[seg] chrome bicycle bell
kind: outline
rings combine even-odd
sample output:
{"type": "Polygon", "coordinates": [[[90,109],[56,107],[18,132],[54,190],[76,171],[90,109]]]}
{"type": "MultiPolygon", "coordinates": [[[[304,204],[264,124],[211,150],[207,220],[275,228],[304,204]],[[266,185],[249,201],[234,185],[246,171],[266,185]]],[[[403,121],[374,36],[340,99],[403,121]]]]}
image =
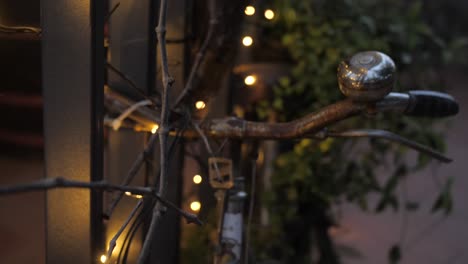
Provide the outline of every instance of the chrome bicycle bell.
{"type": "Polygon", "coordinates": [[[341,62],[338,67],[338,71],[337,75],[340,89],[342,93],[353,100],[367,102],[377,101],[381,99],[391,92],[394,86],[395,82],[396,69],[395,64],[390,57],[383,53],[375,51],[364,51],[356,54],[346,60],[341,62]]]}

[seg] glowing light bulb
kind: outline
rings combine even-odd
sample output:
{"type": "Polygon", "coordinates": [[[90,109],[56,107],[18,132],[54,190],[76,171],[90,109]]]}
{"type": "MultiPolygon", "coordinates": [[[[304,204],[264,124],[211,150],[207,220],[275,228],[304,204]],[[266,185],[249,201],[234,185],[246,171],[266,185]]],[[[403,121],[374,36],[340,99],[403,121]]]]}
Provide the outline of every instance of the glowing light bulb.
{"type": "Polygon", "coordinates": [[[138,194],[134,196],[135,198],[139,199],[143,198],[143,196],[138,194]]]}
{"type": "Polygon", "coordinates": [[[265,9],[264,15],[266,19],[271,20],[273,19],[275,15],[273,11],[271,9],[267,9],[266,11],[265,9]]]}
{"type": "Polygon", "coordinates": [[[245,84],[250,86],[256,83],[256,77],[253,75],[249,75],[245,77],[244,82],[245,84]]]}
{"type": "Polygon", "coordinates": [[[125,195],[130,196],[132,195],[132,193],[127,191],[126,193],[125,191],[125,195]]]}
{"type": "Polygon", "coordinates": [[[191,203],[190,206],[191,210],[195,211],[199,211],[201,207],[201,203],[199,201],[195,201],[191,203]]]}
{"type": "Polygon", "coordinates": [[[193,178],[193,182],[196,184],[200,184],[202,181],[202,177],[199,175],[195,175],[193,178]]]}
{"type": "Polygon", "coordinates": [[[151,132],[153,134],[155,134],[157,131],[159,127],[160,126],[156,124],[152,127],[151,132]]]}
{"type": "Polygon", "coordinates": [[[242,42],[243,45],[249,47],[247,46],[251,46],[253,44],[253,40],[252,37],[248,36],[244,36],[246,37],[243,37],[242,42]]]}
{"type": "Polygon", "coordinates": [[[244,11],[246,15],[251,16],[255,14],[255,8],[252,6],[246,6],[245,10],[244,11]]]}
{"type": "Polygon", "coordinates": [[[107,259],[107,256],[105,255],[101,255],[100,258],[100,262],[102,263],[106,263],[107,259]]]}
{"type": "Polygon", "coordinates": [[[205,108],[206,106],[205,102],[203,101],[197,101],[195,104],[196,109],[201,110],[205,108]]]}

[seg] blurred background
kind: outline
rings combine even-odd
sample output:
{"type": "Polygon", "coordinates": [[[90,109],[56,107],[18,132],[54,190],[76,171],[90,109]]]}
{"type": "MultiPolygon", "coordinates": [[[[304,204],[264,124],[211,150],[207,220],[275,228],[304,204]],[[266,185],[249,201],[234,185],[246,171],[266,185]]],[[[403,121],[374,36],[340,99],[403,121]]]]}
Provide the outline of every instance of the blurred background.
{"type": "MultiPolygon", "coordinates": [[[[468,2],[451,0],[445,1],[332,0],[276,1],[217,1],[216,13],[220,22],[195,82],[196,90],[188,101],[194,118],[201,119],[234,115],[252,120],[273,122],[291,120],[342,98],[336,80],[336,69],[339,62],[357,52],[365,50],[379,50],[394,58],[398,68],[397,91],[428,89],[451,93],[461,105],[458,116],[437,121],[390,115],[354,118],[333,127],[339,130],[354,128],[379,128],[389,130],[442,151],[455,160],[449,164],[442,164],[400,146],[373,140],[303,140],[232,143],[212,142],[224,156],[232,158],[237,167],[236,174],[249,190],[254,179],[256,186],[243,203],[246,214],[252,197],[254,206],[250,232],[250,262],[256,263],[467,263],[468,255],[465,241],[468,231],[464,225],[468,219],[466,164],[465,160],[468,111],[463,104],[468,98],[467,84],[468,32],[468,2]],[[256,174],[251,173],[250,162],[258,150],[256,174]]],[[[44,123],[44,104],[66,106],[49,97],[47,102],[43,96],[43,78],[59,78],[60,73],[44,69],[44,45],[60,45],[60,40],[43,42],[41,34],[10,32],[2,26],[27,26],[41,28],[51,1],[0,0],[0,77],[0,185],[14,184],[45,178],[48,167],[44,152],[47,144],[55,139],[45,137],[44,129],[53,122],[44,123]]],[[[172,166],[174,173],[169,198],[184,209],[198,214],[207,224],[201,228],[186,224],[175,214],[169,214],[159,231],[161,235],[154,247],[153,259],[163,256],[159,263],[203,263],[212,262],[215,197],[208,181],[207,153],[201,140],[184,140],[173,156],[172,166]]],[[[158,5],[148,0],[107,1],[104,32],[105,60],[150,96],[154,96],[162,83],[154,30],[158,5]]],[[[0,197],[0,263],[46,263],[47,216],[45,193],[38,192],[0,197]]],[[[209,1],[176,0],[170,2],[168,17],[168,46],[170,70],[176,80],[173,98],[181,90],[208,29],[209,1]]],[[[103,133],[104,178],[112,182],[120,182],[152,132],[132,127],[116,131],[106,128],[103,133]]],[[[102,239],[108,241],[135,204],[135,197],[125,197],[111,219],[99,219],[102,239]]],[[[105,73],[105,85],[136,100],[140,99],[124,78],[112,69],[105,73]]],[[[135,263],[148,219],[142,219],[143,225],[130,240],[128,263],[135,263]]],[[[153,155],[134,183],[147,184],[156,170],[157,155],[153,155]]],[[[97,263],[104,247],[92,251],[97,263]]],[[[75,15],[72,7],[63,14],[75,15]]],[[[109,110],[105,117],[116,117],[109,110]]],[[[104,211],[109,198],[104,196],[104,211]]],[[[70,66],[74,57],[70,52],[70,66]]]]}

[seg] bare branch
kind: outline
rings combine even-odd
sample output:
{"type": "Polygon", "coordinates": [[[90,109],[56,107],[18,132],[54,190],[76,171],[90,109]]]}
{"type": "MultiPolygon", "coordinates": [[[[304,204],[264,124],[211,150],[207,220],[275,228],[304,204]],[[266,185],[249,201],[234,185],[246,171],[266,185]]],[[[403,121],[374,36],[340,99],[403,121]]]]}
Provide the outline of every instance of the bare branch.
{"type": "MultiPolygon", "coordinates": [[[[351,100],[345,99],[311,113],[303,117],[289,122],[271,123],[249,121],[234,117],[230,117],[206,120],[201,124],[199,124],[201,130],[208,136],[212,138],[237,138],[280,139],[297,138],[306,137],[319,131],[329,125],[339,121],[362,113],[373,106],[367,105],[361,102],[355,102],[351,100]]],[[[183,135],[185,137],[197,137],[196,131],[187,130],[183,135]]],[[[111,98],[114,100],[121,100],[117,98],[111,98]]],[[[139,119],[146,119],[143,116],[139,119]]]]}
{"type": "Polygon", "coordinates": [[[106,181],[86,182],[72,180],[58,177],[59,178],[49,178],[29,183],[12,185],[10,186],[4,186],[0,187],[0,195],[28,192],[52,189],[59,188],[78,188],[109,191],[131,192],[132,194],[149,195],[153,196],[158,197],[152,188],[146,187],[142,187],[124,186],[113,184],[107,183],[106,181]]]}
{"type": "Polygon", "coordinates": [[[160,143],[160,155],[161,153],[160,162],[161,162],[160,167],[161,172],[159,190],[161,195],[165,195],[165,188],[167,184],[167,163],[168,159],[167,146],[167,141],[169,133],[169,95],[174,79],[170,76],[169,72],[165,37],[166,31],[167,0],[161,0],[158,28],[156,29],[161,56],[162,77],[163,85],[162,100],[160,120],[160,125],[158,131],[160,143]]]}
{"type": "Polygon", "coordinates": [[[153,212],[151,220],[150,225],[146,234],[142,249],[138,258],[138,262],[136,263],[143,264],[144,264],[149,254],[151,244],[153,239],[155,235],[155,231],[163,212],[166,209],[160,204],[162,203],[156,203],[156,204],[153,209],[153,212]]]}
{"type": "Polygon", "coordinates": [[[196,56],[194,63],[191,68],[190,73],[184,88],[180,95],[178,97],[174,106],[176,109],[182,101],[188,96],[193,89],[194,80],[200,66],[205,56],[207,49],[209,45],[219,22],[218,21],[216,13],[216,0],[210,0],[209,7],[210,18],[209,22],[209,26],[207,34],[201,47],[196,56]]]}
{"type": "Polygon", "coordinates": [[[197,217],[196,215],[186,212],[182,210],[169,201],[160,196],[154,189],[150,187],[126,186],[109,183],[105,181],[85,182],[72,180],[58,177],[59,178],[49,178],[29,183],[6,186],[0,186],[0,195],[5,195],[37,191],[61,188],[72,188],[96,190],[109,191],[129,192],[133,194],[138,194],[147,197],[151,197],[157,199],[162,204],[175,210],[179,213],[190,223],[195,223],[201,226],[202,222],[197,217]]]}
{"type": "MultiPolygon", "coordinates": [[[[166,26],[167,4],[167,0],[161,0],[160,5],[160,11],[158,25],[156,29],[158,41],[158,44],[160,51],[163,88],[162,94],[160,126],[159,127],[158,132],[160,143],[160,172],[159,193],[163,198],[166,192],[168,165],[168,151],[167,144],[169,132],[169,123],[168,125],[169,117],[169,93],[174,80],[169,74],[166,44],[166,26]]],[[[146,235],[138,260],[138,264],[143,264],[147,259],[154,236],[154,232],[163,212],[164,208],[161,203],[157,203],[153,209],[153,213],[149,228],[146,235]]]]}
{"type": "MultiPolygon", "coordinates": [[[[125,186],[129,184],[137,174],[145,160],[145,158],[148,154],[153,148],[158,138],[156,134],[152,134],[149,139],[147,144],[144,150],[138,155],[136,159],[133,163],[126,176],[122,182],[121,185],[125,186]]],[[[115,208],[123,196],[123,193],[119,193],[112,201],[108,211],[105,214],[106,217],[110,218],[115,208]]]]}
{"type": "Polygon", "coordinates": [[[198,124],[194,122],[192,122],[192,124],[195,129],[200,137],[201,137],[208,152],[211,157],[214,157],[214,154],[208,141],[207,137],[204,132],[203,132],[198,124]]]}
{"type": "MultiPolygon", "coordinates": [[[[112,65],[111,63],[107,62],[106,64],[107,68],[111,70],[113,72],[133,88],[138,94],[146,99],[150,100],[153,104],[153,105],[157,106],[160,104],[153,98],[148,96],[144,91],[144,90],[139,87],[128,77],[121,71],[112,65]]],[[[157,97],[160,97],[160,95],[156,93],[157,97]]]]}
{"type": "Polygon", "coordinates": [[[140,199],[137,204],[129,215],[124,223],[119,229],[112,239],[110,240],[109,244],[109,248],[107,254],[107,260],[110,260],[113,251],[117,244],[117,239],[119,238],[123,231],[129,223],[143,203],[143,200],[140,199]]]}
{"type": "Polygon", "coordinates": [[[118,2],[118,3],[114,5],[114,6],[106,16],[104,20],[106,22],[108,22],[111,17],[114,13],[119,7],[120,6],[120,2],[118,2]]]}
{"type": "MultiPolygon", "coordinates": [[[[214,153],[213,152],[206,136],[199,126],[199,125],[194,122],[191,123],[199,135],[202,139],[208,152],[210,156],[210,157],[214,157],[214,153]]],[[[216,171],[217,180],[220,180],[221,182],[221,176],[217,162],[214,162],[215,171],[216,171]]]]}

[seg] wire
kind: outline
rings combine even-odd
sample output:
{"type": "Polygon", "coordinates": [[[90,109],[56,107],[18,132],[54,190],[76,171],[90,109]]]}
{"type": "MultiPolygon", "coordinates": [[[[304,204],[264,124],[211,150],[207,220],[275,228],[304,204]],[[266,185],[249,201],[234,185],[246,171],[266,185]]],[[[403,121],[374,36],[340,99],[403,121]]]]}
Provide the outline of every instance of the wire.
{"type": "Polygon", "coordinates": [[[0,24],[0,32],[7,33],[32,33],[39,34],[41,33],[41,29],[40,28],[25,26],[9,26],[2,24],[0,24]]]}
{"type": "Polygon", "coordinates": [[[152,105],[152,101],[148,100],[142,100],[144,101],[140,101],[132,105],[123,112],[116,118],[112,120],[110,124],[115,131],[117,131],[120,127],[124,119],[126,118],[139,108],[142,107],[152,105]]]}
{"type": "MultiPolygon", "coordinates": [[[[115,67],[109,62],[106,62],[106,67],[116,74],[116,75],[124,81],[137,92],[141,96],[151,101],[152,101],[155,106],[160,106],[160,105],[155,99],[150,97],[151,96],[146,95],[145,91],[141,88],[137,86],[134,82],[121,71],[115,67]]],[[[155,91],[156,95],[156,96],[160,98],[161,96],[158,91],[155,91]]]]}
{"type": "Polygon", "coordinates": [[[122,246],[117,259],[117,264],[120,263],[126,263],[127,261],[128,254],[131,243],[138,229],[143,222],[144,219],[146,219],[151,211],[150,209],[154,206],[154,201],[152,201],[150,206],[145,207],[141,210],[139,214],[135,220],[132,224],[128,232],[127,232],[122,246]]]}

